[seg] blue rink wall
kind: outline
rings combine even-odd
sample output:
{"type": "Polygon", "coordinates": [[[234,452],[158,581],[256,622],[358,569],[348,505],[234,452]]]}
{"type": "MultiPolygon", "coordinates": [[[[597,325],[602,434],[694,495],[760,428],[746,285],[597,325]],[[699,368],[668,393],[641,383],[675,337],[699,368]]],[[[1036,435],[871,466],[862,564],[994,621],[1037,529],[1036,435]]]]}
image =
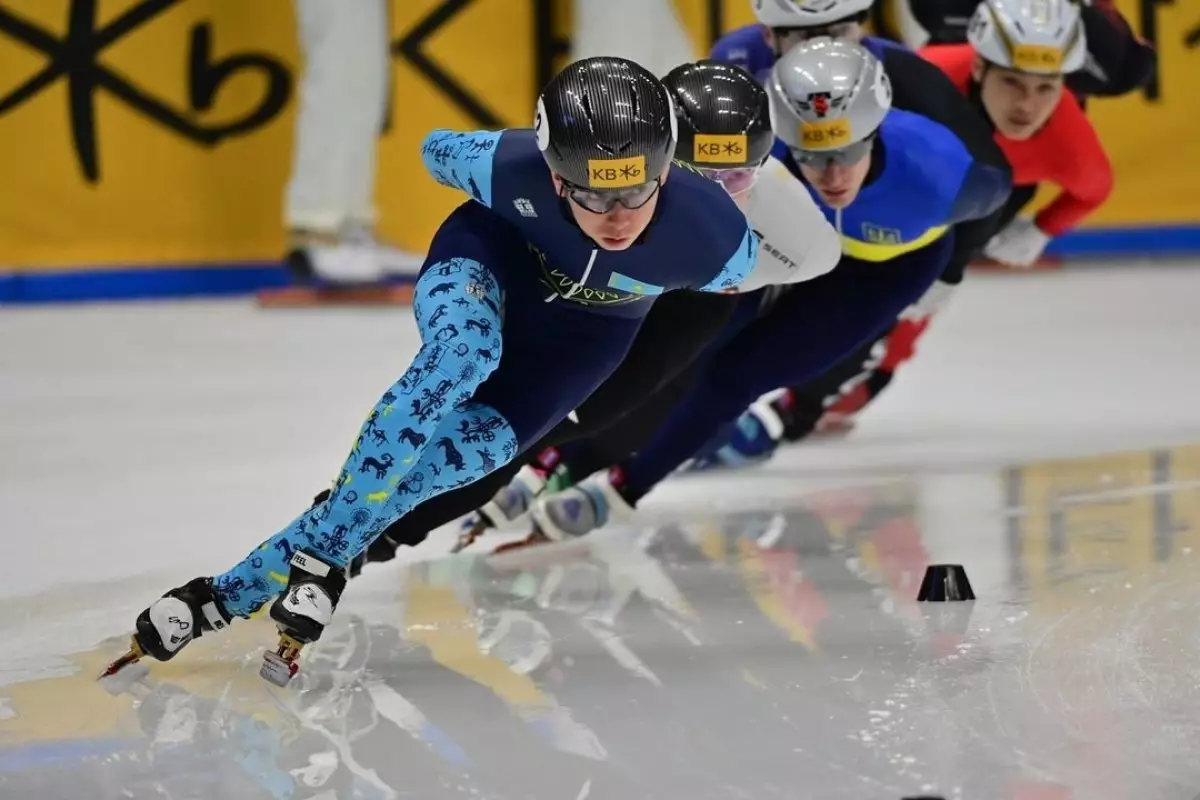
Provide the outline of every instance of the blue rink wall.
{"type": "MultiPolygon", "coordinates": [[[[249,295],[261,290],[289,286],[290,278],[280,261],[220,264],[170,264],[130,267],[40,269],[35,272],[0,271],[0,304],[20,304],[178,298],[249,295]]],[[[1107,259],[1172,258],[1200,256],[1200,225],[1195,226],[1083,229],[1055,239],[1046,254],[1069,263],[1074,261],[1098,262],[1107,259]]]]}

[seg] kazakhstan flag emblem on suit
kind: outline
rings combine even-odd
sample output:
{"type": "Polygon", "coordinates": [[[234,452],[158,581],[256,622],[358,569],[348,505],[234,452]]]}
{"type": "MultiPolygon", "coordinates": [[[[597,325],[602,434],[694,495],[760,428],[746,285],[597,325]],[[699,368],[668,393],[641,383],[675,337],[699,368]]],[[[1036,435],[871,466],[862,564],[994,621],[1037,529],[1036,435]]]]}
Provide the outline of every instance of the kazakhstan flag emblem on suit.
{"type": "Polygon", "coordinates": [[[608,279],[607,286],[617,290],[633,294],[650,296],[662,294],[664,287],[643,281],[638,281],[614,271],[608,279]]]}

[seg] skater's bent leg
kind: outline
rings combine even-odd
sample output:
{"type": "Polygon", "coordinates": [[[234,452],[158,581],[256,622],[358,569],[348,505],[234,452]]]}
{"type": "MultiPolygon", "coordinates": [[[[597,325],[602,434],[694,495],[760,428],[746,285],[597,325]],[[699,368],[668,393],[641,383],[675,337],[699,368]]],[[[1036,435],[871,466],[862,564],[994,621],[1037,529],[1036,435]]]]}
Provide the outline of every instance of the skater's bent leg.
{"type": "MultiPolygon", "coordinates": [[[[392,481],[386,491],[368,498],[365,503],[336,501],[348,507],[354,506],[357,522],[335,529],[332,540],[314,537],[308,532],[301,532],[296,522],[264,543],[231,570],[213,578],[213,585],[226,611],[233,616],[247,617],[283,591],[288,581],[288,562],[295,551],[309,551],[331,564],[344,567],[349,559],[366,548],[383,530],[387,522],[406,513],[423,500],[479,479],[511,460],[517,451],[517,438],[506,420],[492,408],[480,403],[468,402],[446,413],[432,434],[430,443],[413,462],[403,478],[392,481]]],[[[310,513],[298,521],[320,524],[319,513],[310,513]]]]}
{"type": "Polygon", "coordinates": [[[623,466],[627,500],[635,501],[704,447],[710,438],[764,393],[811,380],[839,363],[857,349],[888,330],[904,309],[919,299],[944,271],[951,251],[952,235],[883,263],[845,262],[828,275],[790,287],[766,315],[739,332],[713,358],[696,390],[680,405],[650,443],[623,466]]]}
{"type": "Polygon", "coordinates": [[[509,483],[522,466],[518,461],[507,464],[474,482],[429,498],[386,527],[383,533],[395,546],[416,546],[425,540],[430,532],[445,524],[474,511],[485,504],[509,483]]]}
{"type": "Polygon", "coordinates": [[[502,414],[487,404],[476,401],[470,401],[454,409],[445,417],[435,433],[432,447],[427,448],[418,462],[396,487],[381,521],[360,533],[356,548],[361,552],[385,529],[382,519],[391,520],[403,517],[428,500],[472,485],[510,464],[518,452],[519,446],[517,434],[502,414]]]}
{"type": "Polygon", "coordinates": [[[420,459],[425,450],[436,443],[435,434],[447,413],[469,398],[498,365],[501,356],[500,327],[501,290],[487,268],[477,261],[459,258],[430,265],[418,281],[414,308],[423,343],[413,363],[372,409],[328,497],[293,520],[287,527],[258,547],[238,567],[214,581],[214,588],[232,615],[245,616],[286,586],[289,559],[295,549],[304,549],[332,565],[343,567],[360,551],[353,544],[363,530],[379,531],[388,520],[381,517],[392,493],[420,459]]]}
{"type": "MultiPolygon", "coordinates": [[[[575,424],[568,419],[553,429],[534,445],[522,450],[519,456],[476,481],[429,498],[387,526],[383,532],[392,547],[392,552],[400,545],[416,546],[425,540],[431,531],[458,518],[484,508],[502,491],[506,489],[525,465],[539,466],[535,455],[568,437],[575,424]]],[[[489,518],[480,521],[484,528],[500,522],[489,518]]]]}
{"type": "Polygon", "coordinates": [[[628,457],[653,437],[701,374],[704,366],[726,341],[753,319],[762,303],[762,292],[736,295],[673,292],[652,309],[626,357],[616,371],[577,410],[579,422],[571,431],[562,431],[561,445],[538,454],[539,466],[545,472],[555,471],[561,483],[571,483],[628,457]]]}
{"type": "Polygon", "coordinates": [[[581,480],[598,471],[609,467],[631,456],[649,442],[670,417],[674,409],[689,393],[703,371],[703,363],[693,363],[648,397],[642,399],[639,405],[594,435],[568,442],[555,449],[552,457],[557,460],[559,469],[574,481],[581,480]]]}
{"type": "Polygon", "coordinates": [[[739,295],[685,291],[669,292],[655,303],[620,365],[576,410],[578,420],[572,430],[563,432],[562,441],[600,434],[626,415],[641,407],[647,398],[660,392],[695,361],[723,331],[745,299],[739,295]]]}

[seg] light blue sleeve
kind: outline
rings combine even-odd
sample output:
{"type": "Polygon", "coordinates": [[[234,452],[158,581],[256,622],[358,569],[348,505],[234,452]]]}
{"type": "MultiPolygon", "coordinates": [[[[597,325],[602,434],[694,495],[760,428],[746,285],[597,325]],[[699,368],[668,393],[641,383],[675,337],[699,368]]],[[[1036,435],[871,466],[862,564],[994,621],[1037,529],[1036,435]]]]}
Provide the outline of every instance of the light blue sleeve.
{"type": "Polygon", "coordinates": [[[492,174],[496,154],[503,131],[480,131],[461,133],[440,128],[430,133],[422,144],[421,152],[423,164],[432,177],[442,184],[468,193],[472,198],[486,206],[491,208],[492,194],[492,174]]]}
{"type": "Polygon", "coordinates": [[[737,249],[714,279],[698,290],[708,292],[720,292],[735,288],[747,279],[755,268],[759,251],[760,238],[751,228],[747,227],[741,243],[737,249]]]}

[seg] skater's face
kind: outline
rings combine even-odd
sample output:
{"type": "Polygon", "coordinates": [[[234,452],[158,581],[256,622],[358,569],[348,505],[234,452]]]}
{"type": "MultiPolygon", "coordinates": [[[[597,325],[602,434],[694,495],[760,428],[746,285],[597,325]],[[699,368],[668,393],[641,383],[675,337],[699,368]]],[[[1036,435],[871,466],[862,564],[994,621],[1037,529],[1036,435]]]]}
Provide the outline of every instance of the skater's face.
{"type": "Polygon", "coordinates": [[[721,169],[697,168],[698,172],[705,177],[721,184],[739,207],[744,209],[752,189],[758,178],[760,166],[752,166],[721,169]]]}
{"type": "Polygon", "coordinates": [[[872,162],[873,136],[867,139],[837,151],[816,152],[793,150],[792,153],[806,181],[829,208],[838,209],[846,208],[854,201],[863,186],[872,162]]]}
{"type": "Polygon", "coordinates": [[[827,25],[808,28],[763,28],[765,38],[777,56],[780,57],[798,44],[819,36],[826,36],[859,44],[863,37],[862,24],[853,20],[845,20],[827,25]]]}
{"type": "Polygon", "coordinates": [[[973,76],[980,86],[980,96],[986,112],[998,132],[1004,137],[1015,140],[1027,140],[1043,127],[1055,109],[1062,95],[1064,82],[1062,75],[1036,75],[987,64],[977,57],[973,66],[973,76]]]}
{"type": "Polygon", "coordinates": [[[668,164],[656,182],[614,191],[597,191],[575,186],[566,182],[556,173],[553,178],[557,192],[566,198],[574,220],[585,234],[603,249],[613,251],[626,250],[641,236],[653,217],[659,197],[659,189],[667,180],[669,169],[668,164]]]}

